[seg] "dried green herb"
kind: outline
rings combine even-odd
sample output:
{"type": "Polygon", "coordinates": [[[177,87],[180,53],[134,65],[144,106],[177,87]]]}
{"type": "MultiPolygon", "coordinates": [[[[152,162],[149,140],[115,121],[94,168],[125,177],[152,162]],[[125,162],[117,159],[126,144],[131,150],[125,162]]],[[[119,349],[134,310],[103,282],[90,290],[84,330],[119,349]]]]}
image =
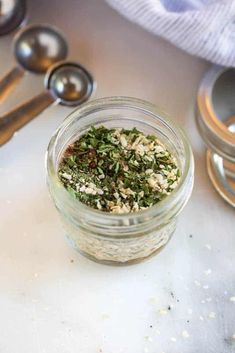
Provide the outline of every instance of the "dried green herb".
{"type": "Polygon", "coordinates": [[[67,148],[60,163],[58,173],[60,179],[66,189],[82,202],[87,205],[103,211],[115,213],[124,213],[133,212],[145,209],[155,204],[170,194],[177,185],[180,177],[180,172],[175,159],[162,143],[158,140],[156,136],[146,135],[134,128],[130,130],[122,129],[111,129],[101,126],[100,128],[92,127],[78,140],[67,148]]]}

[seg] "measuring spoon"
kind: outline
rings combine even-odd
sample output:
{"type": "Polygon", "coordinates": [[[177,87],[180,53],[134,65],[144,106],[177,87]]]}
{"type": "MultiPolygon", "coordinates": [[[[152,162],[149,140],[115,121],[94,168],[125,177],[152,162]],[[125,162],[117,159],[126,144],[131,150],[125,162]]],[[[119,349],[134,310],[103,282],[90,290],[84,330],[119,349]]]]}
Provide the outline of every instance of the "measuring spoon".
{"type": "Polygon", "coordinates": [[[13,31],[22,24],[25,18],[26,14],[26,1],[24,0],[0,0],[0,36],[5,35],[13,31]]]}
{"type": "Polygon", "coordinates": [[[24,75],[25,71],[29,71],[37,74],[45,73],[50,66],[57,62],[65,59],[68,51],[67,43],[64,37],[57,28],[47,25],[33,25],[31,26],[27,26],[16,35],[14,41],[14,52],[18,65],[9,71],[0,81],[0,102],[2,102],[6,99],[17,84],[24,75]]]}
{"type": "Polygon", "coordinates": [[[92,76],[85,68],[78,64],[73,62],[62,62],[56,64],[48,70],[45,80],[45,86],[47,90],[37,96],[17,107],[0,118],[0,146],[7,142],[13,135],[19,129],[30,121],[54,102],[67,106],[77,106],[88,100],[95,88],[95,83],[92,76]]]}

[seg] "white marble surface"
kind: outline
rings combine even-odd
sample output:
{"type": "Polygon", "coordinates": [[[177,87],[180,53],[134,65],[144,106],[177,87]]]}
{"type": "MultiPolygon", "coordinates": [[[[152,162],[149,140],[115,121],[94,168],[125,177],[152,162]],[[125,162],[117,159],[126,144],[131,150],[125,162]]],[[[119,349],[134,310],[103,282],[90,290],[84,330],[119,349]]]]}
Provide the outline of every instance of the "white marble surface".
{"type": "MultiPolygon", "coordinates": [[[[192,198],[180,217],[179,226],[170,244],[156,257],[142,264],[121,268],[98,265],[77,254],[65,241],[56,211],[49,198],[45,182],[44,155],[50,135],[71,109],[53,106],[18,133],[12,141],[0,149],[0,353],[156,353],[231,353],[235,350],[235,303],[231,300],[235,295],[235,225],[234,210],[222,201],[212,187],[205,172],[205,149],[196,129],[193,114],[195,96],[199,82],[209,64],[188,55],[121,18],[101,0],[31,1],[29,5],[32,22],[49,22],[60,26],[67,34],[71,46],[70,57],[79,60],[93,72],[98,82],[97,96],[116,95],[120,94],[141,97],[160,105],[187,130],[194,150],[196,165],[196,180],[192,198]]],[[[43,78],[28,75],[9,100],[0,108],[2,112],[42,89],[43,78]]],[[[0,75],[14,63],[10,54],[11,40],[11,36],[0,39],[0,75]]]]}

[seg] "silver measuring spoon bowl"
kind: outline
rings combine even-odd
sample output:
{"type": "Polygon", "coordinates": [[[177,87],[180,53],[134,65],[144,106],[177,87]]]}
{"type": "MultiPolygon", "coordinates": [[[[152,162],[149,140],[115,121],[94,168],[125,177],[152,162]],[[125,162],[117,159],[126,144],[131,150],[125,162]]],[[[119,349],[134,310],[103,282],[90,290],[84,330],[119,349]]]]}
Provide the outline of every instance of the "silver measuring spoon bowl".
{"type": "Polygon", "coordinates": [[[45,86],[50,92],[53,96],[55,100],[58,100],[60,104],[68,106],[76,106],[81,104],[89,99],[95,88],[95,83],[93,78],[89,72],[82,66],[76,63],[69,62],[65,63],[61,63],[55,66],[50,70],[48,72],[45,78],[45,86]]]}
{"type": "Polygon", "coordinates": [[[0,36],[6,35],[7,34],[13,31],[20,26],[24,22],[26,15],[26,1],[24,0],[0,0],[0,36]]]}
{"type": "Polygon", "coordinates": [[[28,26],[23,29],[15,36],[14,43],[14,52],[17,63],[17,65],[6,74],[0,81],[0,102],[3,102],[9,95],[24,75],[25,71],[29,71],[33,73],[40,74],[45,73],[50,66],[66,58],[68,52],[68,48],[66,40],[61,32],[57,28],[47,25],[31,25],[33,26],[28,26]]]}
{"type": "Polygon", "coordinates": [[[53,103],[56,103],[67,106],[78,106],[88,100],[94,91],[96,85],[91,74],[81,65],[73,62],[62,62],[54,65],[47,73],[45,80],[45,84],[46,90],[37,96],[19,106],[0,118],[0,146],[6,143],[14,134],[18,130],[30,121],[53,103]]]}

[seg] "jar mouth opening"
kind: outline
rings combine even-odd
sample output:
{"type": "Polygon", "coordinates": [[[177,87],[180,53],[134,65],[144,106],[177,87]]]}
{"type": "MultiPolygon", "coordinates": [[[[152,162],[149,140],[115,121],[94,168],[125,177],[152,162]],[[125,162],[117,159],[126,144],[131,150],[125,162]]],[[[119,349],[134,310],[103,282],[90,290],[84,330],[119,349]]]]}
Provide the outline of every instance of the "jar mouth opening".
{"type": "Polygon", "coordinates": [[[197,120],[200,132],[208,147],[212,149],[225,158],[230,160],[234,160],[235,141],[234,132],[230,129],[226,122],[232,115],[230,104],[234,110],[234,95],[228,93],[227,91],[231,91],[234,86],[235,78],[235,70],[232,68],[227,68],[215,65],[205,74],[199,88],[197,100],[198,109],[197,120]],[[224,101],[223,105],[227,104],[226,111],[223,106],[223,111],[218,108],[222,101],[224,101]]]}
{"type": "Polygon", "coordinates": [[[176,205],[181,194],[182,189],[187,183],[190,174],[190,170],[194,170],[193,154],[188,139],[183,130],[154,105],[150,103],[140,99],[129,97],[118,96],[116,97],[107,97],[89,101],[71,113],[69,115],[58,128],[52,137],[49,143],[46,155],[46,165],[49,181],[50,179],[57,190],[56,191],[61,197],[68,207],[75,207],[77,211],[95,218],[97,219],[101,218],[110,221],[122,221],[126,219],[130,220],[139,217],[150,218],[163,215],[171,209],[172,205],[176,205]],[[162,121],[173,131],[177,139],[182,142],[185,161],[178,185],[170,194],[156,204],[146,209],[131,213],[116,214],[94,209],[88,206],[76,199],[65,189],[58,176],[55,160],[55,147],[58,141],[61,136],[75,119],[86,119],[86,114],[90,114],[94,111],[101,111],[104,109],[115,107],[119,108],[122,107],[129,108],[134,107],[146,113],[151,114],[154,118],[162,121]]]}

